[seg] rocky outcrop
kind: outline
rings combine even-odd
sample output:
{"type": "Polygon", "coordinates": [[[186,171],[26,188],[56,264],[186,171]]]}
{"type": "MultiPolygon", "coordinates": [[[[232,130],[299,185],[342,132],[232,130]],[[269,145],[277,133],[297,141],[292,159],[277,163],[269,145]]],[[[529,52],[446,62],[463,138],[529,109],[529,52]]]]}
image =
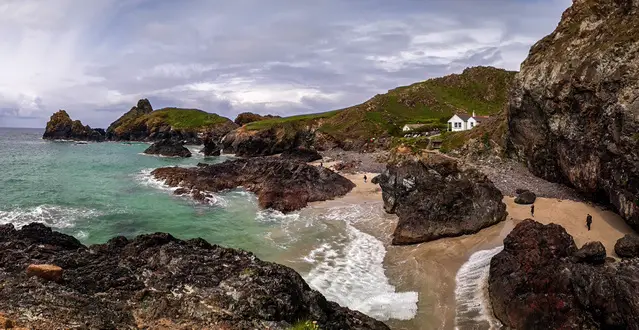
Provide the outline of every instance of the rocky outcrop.
{"type": "Polygon", "coordinates": [[[148,136],[145,125],[129,125],[132,127],[127,127],[129,124],[134,122],[144,116],[153,112],[153,108],[148,99],[140,99],[135,107],[133,107],[109,126],[106,131],[108,139],[117,141],[122,140],[128,141],[132,140],[137,141],[144,141],[148,136]]]}
{"type": "Polygon", "coordinates": [[[184,146],[183,142],[179,141],[170,140],[162,140],[154,143],[144,151],[145,154],[149,154],[165,156],[170,157],[191,157],[192,155],[190,151],[184,146]]]}
{"type": "Polygon", "coordinates": [[[277,154],[300,147],[310,148],[312,145],[314,134],[309,130],[296,129],[284,127],[273,127],[269,129],[257,130],[253,130],[242,127],[227,134],[222,140],[224,153],[232,153],[238,156],[246,157],[265,156],[277,154]]]}
{"type": "Polygon", "coordinates": [[[374,179],[373,183],[378,183],[382,189],[385,212],[399,215],[399,222],[393,234],[393,244],[411,244],[431,241],[439,238],[457,236],[475,233],[484,228],[505,220],[507,215],[506,206],[502,201],[503,197],[501,193],[486,176],[473,169],[461,170],[456,162],[444,158],[435,157],[420,161],[409,161],[396,165],[389,165],[386,171],[374,179]]]}
{"type": "Polygon", "coordinates": [[[186,188],[190,190],[193,197],[198,200],[206,200],[206,194],[234,188],[241,186],[257,194],[260,206],[264,208],[270,208],[284,212],[288,212],[301,209],[311,202],[332,199],[339,196],[343,196],[355,187],[354,183],[329,169],[317,167],[300,162],[292,162],[288,160],[271,157],[257,157],[259,158],[238,159],[217,164],[199,164],[194,168],[169,167],[156,169],[152,173],[156,178],[165,181],[169,186],[186,188]]]}
{"type": "Polygon", "coordinates": [[[0,293],[0,324],[36,329],[65,329],[69,328],[104,329],[289,329],[299,321],[316,321],[320,329],[389,329],[383,323],[329,301],[308,286],[299,274],[285,266],[262,261],[249,252],[212,245],[202,239],[180,240],[164,233],[142,235],[132,239],[114,237],[105,244],[84,246],[72,237],[55,232],[41,224],[32,223],[17,231],[12,225],[0,225],[0,282],[2,286],[0,293]],[[33,264],[55,264],[64,269],[60,283],[27,276],[25,269],[33,264]]]}
{"type": "Polygon", "coordinates": [[[92,129],[89,125],[84,125],[78,120],[73,121],[65,110],[60,110],[53,114],[47,124],[43,135],[43,139],[54,140],[68,140],[91,141],[102,141],[105,139],[104,130],[100,129],[92,129]]]}
{"type": "Polygon", "coordinates": [[[213,139],[204,139],[203,142],[204,146],[202,150],[200,151],[206,156],[220,156],[221,154],[222,148],[222,144],[219,142],[217,142],[213,139]]]}
{"type": "Polygon", "coordinates": [[[566,183],[602,202],[609,202],[635,230],[639,229],[639,128],[639,26],[639,2],[631,0],[575,0],[570,8],[565,11],[556,30],[533,46],[514,82],[508,107],[509,150],[526,163],[534,174],[553,181],[566,183]]]}
{"type": "Polygon", "coordinates": [[[266,115],[264,116],[257,114],[249,112],[245,112],[239,114],[234,121],[237,125],[242,126],[244,125],[252,122],[265,120],[277,118],[281,118],[280,116],[266,115]]]}
{"type": "Polygon", "coordinates": [[[281,158],[286,159],[296,160],[304,162],[312,162],[318,160],[320,160],[324,157],[320,154],[316,151],[317,150],[300,147],[298,148],[292,149],[284,151],[280,156],[281,158]]]}
{"type": "MultiPolygon", "coordinates": [[[[517,329],[639,329],[639,258],[619,262],[610,261],[602,265],[594,265],[574,257],[579,253],[573,239],[561,226],[554,224],[544,225],[528,219],[517,225],[504,241],[504,249],[491,259],[489,274],[488,289],[494,315],[508,328],[517,329]]],[[[598,242],[580,251],[596,246],[598,242]]]]}
{"type": "Polygon", "coordinates": [[[518,204],[522,204],[526,205],[535,203],[536,198],[536,194],[528,190],[524,190],[519,192],[514,201],[514,202],[518,204]]]}
{"type": "Polygon", "coordinates": [[[639,237],[635,234],[626,234],[625,236],[619,239],[616,243],[614,247],[615,252],[619,257],[626,258],[634,258],[639,257],[639,237]]]}
{"type": "Polygon", "coordinates": [[[606,259],[606,252],[605,248],[601,242],[595,241],[597,242],[588,242],[581,248],[574,253],[575,261],[582,262],[594,264],[603,264],[606,259]]]}

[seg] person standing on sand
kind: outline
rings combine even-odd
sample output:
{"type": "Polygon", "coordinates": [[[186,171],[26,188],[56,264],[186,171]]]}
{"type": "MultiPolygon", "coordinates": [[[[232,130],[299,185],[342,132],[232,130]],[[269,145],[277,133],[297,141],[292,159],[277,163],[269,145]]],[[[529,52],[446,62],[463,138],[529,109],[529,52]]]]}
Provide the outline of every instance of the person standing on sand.
{"type": "Polygon", "coordinates": [[[367,180],[367,176],[365,175],[364,175],[364,182],[365,184],[367,180]]]}
{"type": "Polygon", "coordinates": [[[534,216],[534,204],[532,204],[530,209],[531,213],[531,216],[535,217],[534,216]]]}
{"type": "Polygon", "coordinates": [[[590,231],[592,222],[592,216],[589,214],[587,214],[586,224],[588,228],[588,231],[590,231]]]}

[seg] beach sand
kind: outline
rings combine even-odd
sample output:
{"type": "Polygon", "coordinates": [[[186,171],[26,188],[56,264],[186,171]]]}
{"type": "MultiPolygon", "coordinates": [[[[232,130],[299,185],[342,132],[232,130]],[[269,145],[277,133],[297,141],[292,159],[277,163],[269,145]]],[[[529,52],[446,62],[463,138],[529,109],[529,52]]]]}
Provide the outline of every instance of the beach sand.
{"type": "MultiPolygon", "coordinates": [[[[561,225],[573,236],[578,247],[590,241],[602,241],[609,256],[614,256],[614,243],[625,234],[634,232],[616,213],[585,202],[544,198],[538,198],[535,204],[535,215],[531,218],[529,205],[519,205],[514,203],[514,197],[505,197],[504,202],[507,206],[508,216],[506,221],[485,229],[473,235],[441,239],[435,241],[409,246],[391,246],[391,236],[397,221],[396,217],[390,216],[380,220],[368,222],[363,220],[355,225],[358,229],[371,235],[383,242],[387,250],[384,265],[387,275],[397,291],[417,291],[419,295],[418,309],[416,317],[407,321],[390,320],[386,322],[392,329],[455,329],[456,324],[455,279],[457,272],[473,253],[501,246],[505,237],[517,224],[525,219],[530,218],[545,224],[554,223],[561,225]],[[591,214],[593,218],[592,230],[588,231],[585,222],[586,214],[591,214]]],[[[345,196],[332,201],[320,202],[330,205],[381,202],[381,189],[370,181],[377,173],[362,173],[354,174],[340,173],[356,184],[355,188],[345,196]],[[368,178],[367,183],[362,182],[365,174],[368,178]]],[[[489,329],[488,323],[475,325],[458,325],[458,329],[489,329]]]]}

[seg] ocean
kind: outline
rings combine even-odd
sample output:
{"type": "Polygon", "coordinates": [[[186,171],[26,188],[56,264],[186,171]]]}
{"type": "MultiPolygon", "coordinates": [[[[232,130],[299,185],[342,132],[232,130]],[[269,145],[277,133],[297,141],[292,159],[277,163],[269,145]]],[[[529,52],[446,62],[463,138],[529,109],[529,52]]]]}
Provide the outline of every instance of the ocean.
{"type": "Polygon", "coordinates": [[[144,143],[127,144],[114,142],[80,144],[41,140],[42,129],[0,128],[0,168],[4,171],[0,178],[0,224],[13,223],[17,228],[31,222],[41,222],[61,232],[72,235],[85,244],[103,243],[115,236],[121,235],[129,237],[152,232],[167,232],[180,239],[200,237],[214,244],[251,251],[261,259],[285,264],[297,270],[313,288],[321,292],[329,299],[383,321],[412,319],[417,313],[418,294],[410,290],[399,292],[386,275],[383,263],[387,252],[385,244],[375,237],[358,229],[357,222],[367,221],[373,223],[389,221],[389,216],[383,212],[381,201],[364,203],[336,203],[312,206],[297,212],[285,214],[269,210],[260,210],[254,195],[241,189],[216,194],[214,200],[205,205],[172,194],[172,189],[153,179],[149,172],[155,168],[169,166],[195,166],[198,162],[215,163],[226,161],[228,156],[206,158],[197,152],[202,146],[188,146],[194,157],[185,159],[150,156],[142,153],[149,145],[144,143]]]}

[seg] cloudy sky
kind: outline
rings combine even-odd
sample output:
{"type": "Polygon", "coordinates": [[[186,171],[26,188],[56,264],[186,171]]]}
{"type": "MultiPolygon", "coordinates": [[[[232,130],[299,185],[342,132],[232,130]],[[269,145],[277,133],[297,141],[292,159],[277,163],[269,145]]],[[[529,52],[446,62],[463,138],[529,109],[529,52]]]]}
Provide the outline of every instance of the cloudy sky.
{"type": "Polygon", "coordinates": [[[154,107],[174,106],[198,108],[233,118],[242,111],[281,114],[326,111],[363,102],[374,95],[395,87],[463,70],[467,66],[488,65],[517,70],[532,44],[555,28],[563,11],[571,4],[569,0],[231,0],[0,0],[0,126],[43,127],[51,113],[65,108],[73,118],[95,127],[105,127],[142,98],[149,98],[154,107]]]}

